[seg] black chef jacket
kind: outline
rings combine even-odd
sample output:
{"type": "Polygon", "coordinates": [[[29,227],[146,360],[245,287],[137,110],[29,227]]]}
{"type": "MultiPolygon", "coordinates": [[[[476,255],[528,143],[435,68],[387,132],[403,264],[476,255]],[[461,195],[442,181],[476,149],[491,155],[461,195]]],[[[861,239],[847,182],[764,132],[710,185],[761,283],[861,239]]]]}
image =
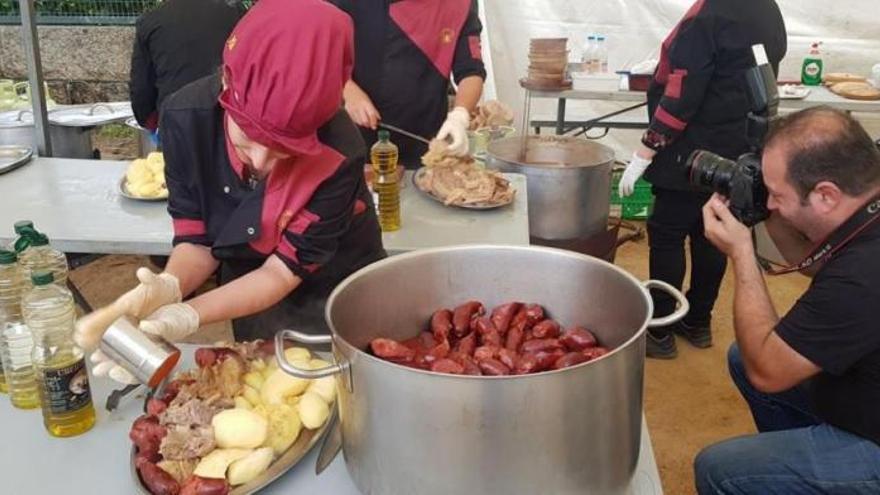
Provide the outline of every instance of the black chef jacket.
{"type": "Polygon", "coordinates": [[[876,256],[880,249],[880,223],[876,223],[858,235],[818,271],[807,291],[777,325],[776,332],[788,345],[822,369],[808,384],[812,399],[814,412],[825,422],[868,439],[880,445],[880,329],[877,322],[877,309],[880,305],[880,259],[876,256]]]}
{"type": "Polygon", "coordinates": [[[171,94],[187,84],[217,71],[220,65],[224,43],[245,10],[239,1],[213,0],[165,0],[158,7],[138,17],[133,47],[130,77],[130,97],[135,118],[142,127],[154,129],[158,122],[158,111],[163,101],[171,94]]]}
{"type": "MultiPolygon", "coordinates": [[[[434,137],[443,123],[449,110],[448,90],[451,73],[457,83],[469,76],[487,77],[481,55],[480,36],[482,29],[476,0],[447,0],[432,2],[417,0],[329,0],[353,17],[355,28],[355,65],[353,79],[369,96],[380,113],[383,122],[399,127],[429,139],[434,137]]],[[[394,133],[391,139],[400,149],[400,161],[409,168],[421,167],[420,157],[428,150],[426,144],[394,133]]],[[[368,147],[376,142],[376,131],[361,129],[368,147]]]]}
{"type": "Polygon", "coordinates": [[[217,101],[221,88],[219,77],[209,76],[186,86],[168,98],[163,109],[160,128],[164,149],[169,200],[168,210],[173,220],[175,244],[186,242],[210,247],[215,258],[221,261],[221,284],[260,267],[268,256],[275,254],[304,282],[285,299],[268,311],[234,321],[236,340],[270,338],[278,329],[291,328],[314,333],[328,332],[323,317],[324,302],[332,289],[344,278],[358,269],[385,256],[371,196],[364,181],[365,147],[356,127],[342,109],[318,131],[319,140],[333,150],[326,150],[336,159],[278,165],[268,177],[252,188],[234,168],[224,130],[225,113],[217,101]]]}
{"type": "Polygon", "coordinates": [[[651,123],[642,140],[645,145],[659,151],[646,173],[646,179],[655,186],[668,189],[690,190],[686,161],[693,150],[705,149],[733,160],[749,150],[746,134],[746,117],[749,110],[744,74],[755,62],[751,48],[754,44],[763,44],[775,73],[787,49],[786,27],[775,0],[697,0],[662,44],[661,58],[648,93],[648,109],[651,123]]]}

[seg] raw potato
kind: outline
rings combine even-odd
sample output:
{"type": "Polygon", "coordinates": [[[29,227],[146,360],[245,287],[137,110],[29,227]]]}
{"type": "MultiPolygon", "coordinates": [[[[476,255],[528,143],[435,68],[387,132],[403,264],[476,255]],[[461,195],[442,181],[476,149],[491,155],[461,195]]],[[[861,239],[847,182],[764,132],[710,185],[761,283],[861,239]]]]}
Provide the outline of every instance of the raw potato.
{"type": "Polygon", "coordinates": [[[329,406],[317,393],[311,392],[306,392],[301,398],[298,406],[300,419],[305,427],[309,429],[316,429],[323,425],[329,415],[329,406]]]}
{"type": "Polygon", "coordinates": [[[282,404],[287,397],[299,395],[304,392],[309,385],[310,381],[289,375],[282,370],[278,369],[273,372],[266,380],[260,391],[260,396],[263,402],[268,405],[282,404]]]}
{"type": "Polygon", "coordinates": [[[231,448],[250,449],[258,447],[265,442],[268,431],[268,425],[267,420],[258,414],[249,410],[236,408],[222,411],[213,416],[212,423],[216,444],[222,448],[231,448]]]}
{"type": "Polygon", "coordinates": [[[272,448],[276,455],[280,455],[288,449],[296,440],[299,436],[302,429],[302,424],[295,408],[286,404],[271,406],[268,417],[269,423],[269,434],[265,446],[272,448]]]}
{"type": "Polygon", "coordinates": [[[227,478],[230,484],[235,486],[247,483],[256,478],[267,470],[273,459],[274,455],[273,448],[265,447],[254,451],[246,457],[240,459],[232,463],[229,467],[227,473],[227,478]]]}
{"type": "Polygon", "coordinates": [[[311,358],[311,354],[307,349],[298,347],[293,347],[285,350],[284,355],[287,360],[292,363],[296,361],[309,361],[311,358]]]}
{"type": "Polygon", "coordinates": [[[234,398],[235,407],[241,409],[252,410],[253,406],[244,396],[239,396],[234,398]]]}
{"type": "Polygon", "coordinates": [[[263,403],[261,397],[260,399],[260,394],[257,389],[255,389],[249,386],[245,386],[243,389],[243,397],[255,407],[263,403]]]}
{"type": "Polygon", "coordinates": [[[317,394],[328,404],[332,404],[336,396],[336,381],[333,375],[319,379],[313,380],[307,389],[307,393],[310,392],[317,394]]]}
{"type": "Polygon", "coordinates": [[[168,197],[168,191],[165,183],[164,164],[164,159],[162,153],[154,152],[149,154],[147,158],[143,159],[137,159],[131,162],[126,173],[126,187],[131,194],[138,197],[149,198],[168,197]]]}
{"type": "Polygon", "coordinates": [[[262,386],[265,380],[265,379],[260,373],[256,371],[252,371],[245,374],[243,378],[245,383],[254,389],[259,390],[262,386]]]}
{"type": "Polygon", "coordinates": [[[227,469],[231,463],[248,456],[253,451],[249,449],[216,449],[201,459],[201,460],[194,470],[193,474],[204,478],[221,479],[225,479],[227,469]]]}

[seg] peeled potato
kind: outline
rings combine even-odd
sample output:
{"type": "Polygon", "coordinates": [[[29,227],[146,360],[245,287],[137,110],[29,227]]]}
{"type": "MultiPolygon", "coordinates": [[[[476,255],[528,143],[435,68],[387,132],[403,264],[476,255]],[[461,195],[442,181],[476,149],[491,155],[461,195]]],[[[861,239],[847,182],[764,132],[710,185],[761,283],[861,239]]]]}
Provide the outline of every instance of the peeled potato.
{"type": "Polygon", "coordinates": [[[336,396],[336,381],[334,377],[330,376],[314,380],[312,382],[307,389],[307,393],[311,392],[318,395],[328,404],[332,404],[336,396]]]}
{"type": "Polygon", "coordinates": [[[309,429],[315,429],[320,427],[327,419],[329,415],[329,406],[317,393],[311,392],[306,392],[300,399],[298,406],[300,419],[305,427],[309,429]]]}
{"type": "Polygon", "coordinates": [[[263,402],[268,405],[280,404],[283,403],[286,397],[298,395],[305,391],[308,386],[310,381],[292,376],[279,369],[274,371],[266,380],[260,391],[260,395],[263,402]]]}
{"type": "Polygon", "coordinates": [[[310,352],[307,349],[299,347],[293,347],[285,350],[284,355],[287,360],[292,363],[298,361],[308,361],[312,359],[310,352]]]}
{"type": "Polygon", "coordinates": [[[249,455],[253,451],[248,449],[216,449],[201,459],[201,460],[194,470],[193,474],[204,478],[221,479],[226,479],[226,471],[230,464],[249,455]]]}
{"type": "Polygon", "coordinates": [[[241,409],[252,410],[253,406],[247,399],[241,396],[234,397],[235,408],[241,409]]]}
{"type": "Polygon", "coordinates": [[[243,377],[245,383],[254,389],[259,390],[262,386],[265,380],[265,378],[258,372],[247,372],[243,377]]]}
{"type": "Polygon", "coordinates": [[[162,184],[157,182],[147,182],[145,183],[134,184],[134,188],[133,193],[138,196],[152,198],[150,197],[155,197],[161,194],[162,184]]]}
{"type": "Polygon", "coordinates": [[[256,450],[249,454],[248,456],[235,461],[229,465],[227,473],[227,478],[230,484],[235,486],[247,483],[260,475],[267,470],[273,459],[274,455],[273,448],[265,447],[256,450]]]}
{"type": "Polygon", "coordinates": [[[271,447],[276,455],[280,455],[290,447],[297,439],[302,429],[302,424],[299,416],[295,408],[286,404],[270,406],[268,419],[269,423],[269,434],[264,445],[267,447],[271,447]]]}
{"type": "Polygon", "coordinates": [[[126,173],[126,178],[128,182],[133,183],[146,182],[152,179],[153,174],[147,165],[146,161],[139,159],[133,161],[129,166],[126,173]]]}
{"type": "Polygon", "coordinates": [[[265,361],[261,359],[254,359],[249,362],[249,367],[251,371],[261,372],[261,371],[266,369],[267,365],[265,361]]]}
{"type": "Polygon", "coordinates": [[[250,449],[258,447],[265,442],[268,431],[268,425],[267,420],[255,412],[245,409],[236,408],[222,411],[216,414],[212,419],[212,423],[216,444],[222,448],[231,448],[250,449]]]}
{"type": "MultiPolygon", "coordinates": [[[[269,413],[265,406],[266,405],[260,404],[253,407],[252,411],[256,414],[267,420],[269,419],[269,413]]],[[[271,431],[270,429],[270,433],[271,435],[271,431]]]]}
{"type": "Polygon", "coordinates": [[[243,388],[243,397],[254,406],[262,405],[262,400],[258,391],[258,390],[251,387],[246,384],[243,388]]]}
{"type": "Polygon", "coordinates": [[[311,369],[318,369],[328,367],[332,364],[326,361],[321,359],[316,358],[310,360],[309,363],[311,369]]]}

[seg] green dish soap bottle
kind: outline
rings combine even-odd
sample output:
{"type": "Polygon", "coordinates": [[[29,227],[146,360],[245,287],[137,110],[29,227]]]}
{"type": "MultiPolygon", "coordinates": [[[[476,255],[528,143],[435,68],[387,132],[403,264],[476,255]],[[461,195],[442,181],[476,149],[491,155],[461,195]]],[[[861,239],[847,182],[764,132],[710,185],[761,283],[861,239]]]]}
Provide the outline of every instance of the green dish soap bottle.
{"type": "Polygon", "coordinates": [[[801,81],[804,85],[811,86],[817,86],[822,84],[823,79],[824,63],[819,49],[820,43],[816,42],[811,45],[809,53],[804,59],[802,67],[801,81]]]}

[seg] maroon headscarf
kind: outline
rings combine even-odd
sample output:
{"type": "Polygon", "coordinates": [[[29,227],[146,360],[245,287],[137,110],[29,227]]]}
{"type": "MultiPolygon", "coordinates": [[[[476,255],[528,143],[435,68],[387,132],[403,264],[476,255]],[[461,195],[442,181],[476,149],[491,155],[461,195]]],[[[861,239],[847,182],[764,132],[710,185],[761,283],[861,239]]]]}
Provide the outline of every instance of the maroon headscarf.
{"type": "Polygon", "coordinates": [[[219,99],[221,105],[248,137],[270,148],[283,150],[299,155],[316,155],[322,153],[322,146],[317,137],[316,131],[332,118],[341,105],[343,87],[351,75],[354,54],[352,22],[348,16],[325,0],[259,0],[239,22],[228,39],[223,54],[223,67],[226,86],[219,99]]]}

